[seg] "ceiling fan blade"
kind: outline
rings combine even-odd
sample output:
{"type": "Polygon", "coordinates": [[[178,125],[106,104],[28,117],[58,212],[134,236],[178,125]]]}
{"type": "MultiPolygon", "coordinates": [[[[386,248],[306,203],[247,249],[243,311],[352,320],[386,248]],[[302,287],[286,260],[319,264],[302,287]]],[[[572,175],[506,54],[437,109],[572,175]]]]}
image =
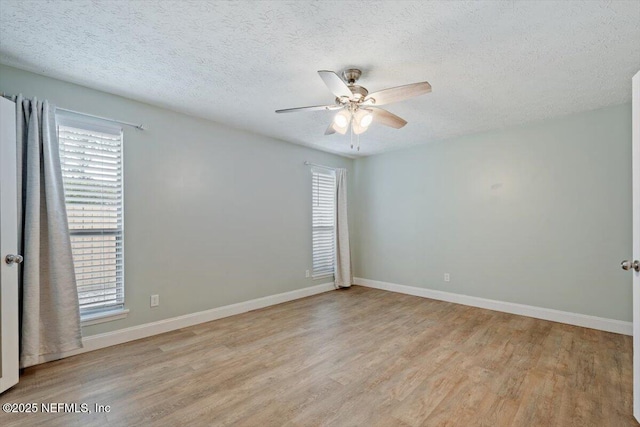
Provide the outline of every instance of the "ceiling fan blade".
{"type": "Polygon", "coordinates": [[[327,128],[324,134],[327,135],[335,134],[336,133],[336,129],[334,126],[333,120],[330,125],[327,128]]]}
{"type": "Polygon", "coordinates": [[[391,88],[372,93],[368,95],[364,103],[378,106],[400,101],[413,97],[428,93],[432,90],[431,85],[427,82],[421,82],[417,83],[391,88]],[[371,102],[372,99],[375,102],[371,102]]]}
{"type": "Polygon", "coordinates": [[[379,108],[371,108],[370,110],[374,117],[374,122],[380,123],[380,124],[398,129],[404,127],[407,123],[407,121],[392,113],[386,110],[379,108]]]}
{"type": "Polygon", "coordinates": [[[322,106],[313,106],[293,108],[277,110],[274,112],[279,113],[285,113],[301,111],[311,111],[330,110],[334,110],[342,108],[344,108],[340,105],[326,105],[322,106]]]}
{"type": "Polygon", "coordinates": [[[333,94],[338,98],[343,97],[351,98],[353,94],[345,82],[333,71],[322,70],[317,72],[323,80],[326,85],[333,94]]]}
{"type": "Polygon", "coordinates": [[[328,127],[325,132],[325,135],[330,135],[336,133],[336,132],[342,135],[345,135],[347,131],[348,127],[348,126],[342,128],[337,125],[332,121],[330,125],[328,127]]]}

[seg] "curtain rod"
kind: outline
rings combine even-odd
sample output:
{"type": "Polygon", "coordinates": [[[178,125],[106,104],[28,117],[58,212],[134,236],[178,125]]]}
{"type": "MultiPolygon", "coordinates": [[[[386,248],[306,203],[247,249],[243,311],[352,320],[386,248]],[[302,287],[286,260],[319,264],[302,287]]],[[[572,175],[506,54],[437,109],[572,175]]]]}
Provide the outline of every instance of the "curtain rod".
{"type": "Polygon", "coordinates": [[[304,164],[310,166],[322,168],[332,170],[336,170],[336,168],[322,165],[309,162],[310,161],[305,161],[304,164]]]}
{"type": "MultiPolygon", "coordinates": [[[[69,113],[76,114],[84,116],[112,122],[136,128],[140,130],[145,130],[144,124],[137,124],[133,123],[105,117],[101,116],[94,115],[78,111],[68,109],[59,107],[56,106],[56,110],[64,111],[69,113]]],[[[2,92],[2,96],[6,98],[10,98],[12,100],[16,97],[2,92]]]]}
{"type": "Polygon", "coordinates": [[[57,110],[64,111],[69,113],[76,114],[84,116],[112,122],[136,128],[140,130],[145,130],[144,124],[137,124],[120,120],[90,114],[73,110],[68,109],[59,107],[56,107],[57,110]]]}

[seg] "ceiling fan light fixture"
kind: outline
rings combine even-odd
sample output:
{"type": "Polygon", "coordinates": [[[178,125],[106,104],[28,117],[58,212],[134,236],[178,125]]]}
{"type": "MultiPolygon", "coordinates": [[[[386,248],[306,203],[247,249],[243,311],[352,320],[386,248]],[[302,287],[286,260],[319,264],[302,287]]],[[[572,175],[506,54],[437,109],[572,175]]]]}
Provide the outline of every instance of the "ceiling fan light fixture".
{"type": "Polygon", "coordinates": [[[370,110],[362,109],[358,109],[354,114],[354,130],[356,133],[360,133],[364,132],[373,121],[373,116],[370,110]]]}
{"type": "MultiPolygon", "coordinates": [[[[367,128],[372,122],[373,120],[373,115],[370,113],[372,112],[367,112],[366,114],[361,117],[359,122],[360,126],[367,128]]],[[[365,110],[360,110],[363,111],[367,111],[365,110]]]]}
{"type": "Polygon", "coordinates": [[[334,130],[338,133],[342,135],[344,135],[347,133],[348,127],[339,127],[334,123],[333,122],[332,126],[334,130]]]}
{"type": "Polygon", "coordinates": [[[349,124],[350,120],[350,116],[348,112],[346,110],[342,110],[335,115],[334,119],[334,123],[338,128],[346,130],[349,124]]]}
{"type": "Polygon", "coordinates": [[[367,128],[359,125],[358,123],[354,121],[353,124],[352,128],[353,130],[353,134],[358,135],[362,134],[363,133],[367,130],[367,128]]]}
{"type": "MultiPolygon", "coordinates": [[[[350,68],[342,72],[342,78],[335,72],[321,69],[318,74],[335,98],[333,105],[322,105],[276,110],[276,113],[285,113],[299,111],[339,110],[325,131],[325,136],[337,133],[344,135],[351,129],[351,135],[352,149],[354,135],[358,135],[366,131],[375,119],[376,123],[396,129],[400,129],[406,125],[407,121],[386,110],[378,107],[383,105],[401,101],[431,92],[432,86],[426,81],[384,89],[371,93],[364,87],[356,84],[362,73],[360,69],[350,68]]],[[[359,151],[359,137],[357,145],[359,151]]]]}
{"type": "Polygon", "coordinates": [[[372,117],[370,112],[363,109],[358,109],[354,114],[354,120],[352,121],[352,125],[353,133],[357,135],[364,133],[368,129],[368,125],[370,125],[372,117]]]}

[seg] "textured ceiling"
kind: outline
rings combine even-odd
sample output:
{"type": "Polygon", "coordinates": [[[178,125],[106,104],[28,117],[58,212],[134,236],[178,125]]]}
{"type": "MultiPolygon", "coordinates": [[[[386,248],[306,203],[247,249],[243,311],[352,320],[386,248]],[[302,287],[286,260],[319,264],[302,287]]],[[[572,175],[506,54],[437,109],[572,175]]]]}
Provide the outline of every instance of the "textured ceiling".
{"type": "Polygon", "coordinates": [[[402,147],[630,101],[630,79],[640,68],[640,1],[418,1],[264,1],[216,2],[196,1],[27,1],[1,0],[0,5],[0,59],[2,63],[224,123],[291,142],[349,156],[368,155],[402,147]],[[365,72],[359,82],[371,91],[426,80],[434,87],[431,94],[388,106],[389,110],[410,122],[400,131],[374,124],[361,138],[361,153],[350,150],[348,136],[323,136],[332,114],[326,111],[276,115],[275,109],[331,103],[333,98],[315,71],[325,69],[338,71],[353,65],[365,72]]]}

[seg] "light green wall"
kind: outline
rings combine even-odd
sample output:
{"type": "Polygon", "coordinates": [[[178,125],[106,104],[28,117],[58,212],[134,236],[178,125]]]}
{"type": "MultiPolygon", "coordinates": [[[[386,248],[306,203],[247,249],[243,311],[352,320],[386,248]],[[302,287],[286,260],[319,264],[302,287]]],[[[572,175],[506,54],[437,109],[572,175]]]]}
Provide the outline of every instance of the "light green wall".
{"type": "Polygon", "coordinates": [[[362,214],[357,220],[353,243],[355,276],[364,278],[628,321],[632,319],[631,302],[631,274],[620,269],[620,261],[631,255],[631,106],[627,104],[510,129],[462,137],[404,150],[355,160],[355,209],[362,214]],[[443,282],[444,272],[451,273],[451,283],[443,282]]]}
{"type": "Polygon", "coordinates": [[[35,74],[0,66],[0,91],[47,98],[63,107],[146,124],[148,130],[141,132],[125,127],[125,192],[126,306],[132,310],[126,319],[84,328],[87,336],[319,284],[304,277],[304,270],[311,268],[310,177],[304,160],[350,169],[350,206],[354,275],[365,278],[623,320],[631,321],[631,275],[619,268],[620,261],[631,255],[631,107],[625,105],[584,113],[511,129],[468,136],[362,159],[352,160],[283,142],[35,74]],[[148,296],[159,293],[162,305],[151,310],[148,296]],[[443,272],[451,273],[451,283],[443,282],[443,272]]]}
{"type": "Polygon", "coordinates": [[[311,181],[309,168],[302,163],[306,161],[352,169],[352,160],[231,128],[83,87],[0,65],[0,91],[47,99],[64,108],[145,124],[148,130],[140,131],[125,127],[125,270],[126,304],[131,314],[125,319],[83,328],[86,336],[302,288],[331,280],[313,281],[305,278],[305,270],[311,269],[311,181]],[[149,308],[150,294],[160,294],[160,307],[149,308]]]}

